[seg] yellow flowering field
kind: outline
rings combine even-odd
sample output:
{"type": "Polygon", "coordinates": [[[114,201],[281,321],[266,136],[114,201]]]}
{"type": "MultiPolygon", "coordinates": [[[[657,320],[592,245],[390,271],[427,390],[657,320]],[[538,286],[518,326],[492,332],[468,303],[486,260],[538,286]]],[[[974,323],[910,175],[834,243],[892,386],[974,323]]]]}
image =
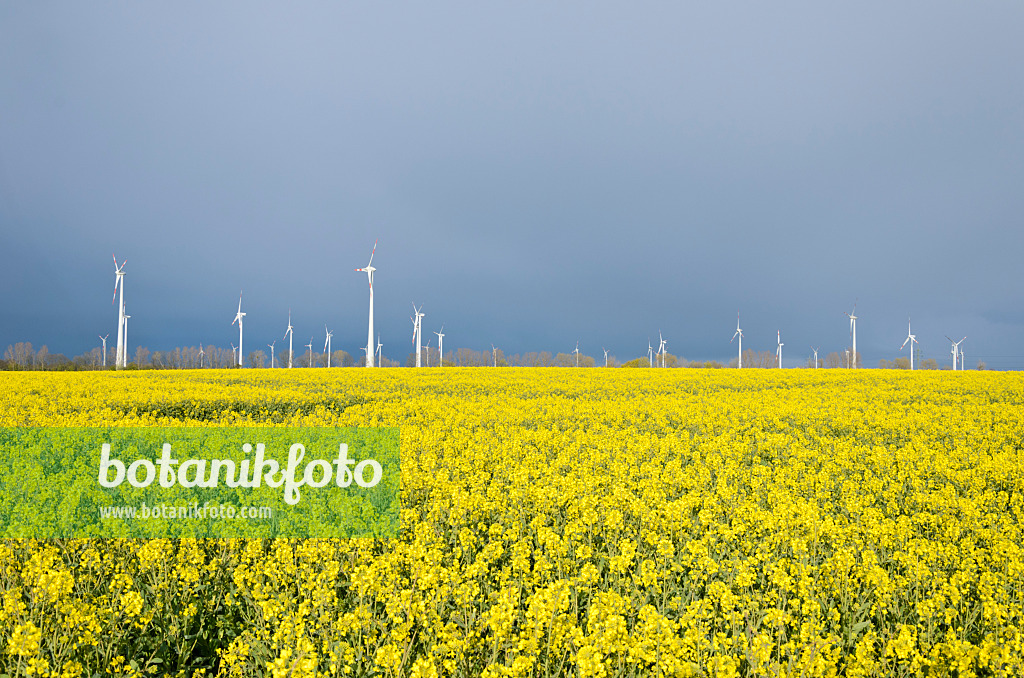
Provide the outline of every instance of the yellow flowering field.
{"type": "Polygon", "coordinates": [[[1024,531],[1024,380],[1019,374],[827,370],[431,369],[212,370],[121,373],[0,373],[0,426],[126,426],[399,426],[402,450],[402,532],[394,540],[2,540],[0,553],[0,675],[404,676],[1024,676],[1024,531]]]}

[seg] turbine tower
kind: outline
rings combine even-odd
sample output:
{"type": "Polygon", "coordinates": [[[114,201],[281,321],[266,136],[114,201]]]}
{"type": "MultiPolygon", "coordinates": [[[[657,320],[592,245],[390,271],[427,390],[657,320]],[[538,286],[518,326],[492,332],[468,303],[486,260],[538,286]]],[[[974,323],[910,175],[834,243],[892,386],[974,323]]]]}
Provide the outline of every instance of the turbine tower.
{"type": "Polygon", "coordinates": [[[383,344],[380,342],[380,338],[378,334],[377,347],[376,351],[377,353],[377,358],[376,365],[379,366],[381,365],[382,352],[382,348],[383,344]]]}
{"type": "Polygon", "coordinates": [[[497,366],[496,359],[496,347],[492,344],[493,364],[495,368],[497,366]]]}
{"type": "Polygon", "coordinates": [[[286,333],[283,338],[289,338],[288,364],[288,368],[292,368],[292,357],[293,355],[292,346],[293,328],[290,321],[290,310],[289,308],[288,323],[286,333]]]}
{"type": "Polygon", "coordinates": [[[127,367],[127,357],[128,335],[128,320],[132,317],[125,312],[124,317],[124,341],[123,358],[122,367],[127,367]]]}
{"type": "Polygon", "coordinates": [[[102,366],[106,368],[106,356],[107,352],[106,345],[106,341],[109,336],[109,332],[108,335],[99,337],[102,342],[102,352],[103,350],[102,359],[102,366]]]}
{"type": "Polygon", "coordinates": [[[271,369],[275,368],[275,352],[274,354],[275,348],[276,340],[267,346],[270,348],[271,362],[271,369]]]}
{"type": "Polygon", "coordinates": [[[780,329],[777,333],[777,343],[778,341],[777,350],[777,356],[778,368],[782,368],[782,348],[785,344],[781,340],[781,333],[780,329]]]}
{"type": "Polygon", "coordinates": [[[909,352],[910,356],[910,369],[913,370],[914,366],[913,356],[914,352],[914,344],[919,343],[915,336],[911,332],[910,318],[908,316],[908,333],[907,337],[899,349],[902,351],[909,341],[911,347],[909,352]]]}
{"type": "Polygon", "coordinates": [[[234,344],[231,344],[233,354],[232,361],[232,365],[234,366],[237,362],[236,351],[237,353],[237,347],[234,346],[234,344]]]}
{"type": "Polygon", "coordinates": [[[326,352],[326,367],[330,368],[331,352],[331,339],[333,333],[329,331],[326,325],[325,326],[326,338],[324,348],[326,352]]]}
{"type": "MultiPolygon", "coordinates": [[[[418,368],[422,366],[421,359],[422,355],[421,342],[421,319],[426,316],[420,310],[422,306],[418,309],[413,302],[413,306],[415,317],[413,320],[414,328],[413,339],[416,346],[416,367],[418,368]]],[[[368,349],[373,347],[368,345],[368,349]]]]}
{"type": "Polygon", "coordinates": [[[665,358],[667,341],[663,339],[661,332],[659,330],[659,345],[658,352],[661,358],[662,368],[666,367],[666,356],[665,358]]]}
{"type": "Polygon", "coordinates": [[[578,360],[579,354],[578,342],[577,340],[575,349],[571,352],[575,354],[575,365],[578,369],[579,365],[579,358],[578,360]]]}
{"type": "Polygon", "coordinates": [[[204,368],[204,363],[205,351],[204,351],[202,343],[200,342],[198,355],[199,355],[201,363],[200,368],[204,368]]]}
{"type": "Polygon", "coordinates": [[[602,349],[604,353],[604,367],[608,368],[608,349],[602,347],[602,349]]]}
{"type": "MultiPolygon", "coordinates": [[[[946,337],[952,344],[951,353],[953,357],[953,370],[956,371],[957,370],[959,349],[961,343],[965,341],[966,337],[965,335],[961,340],[957,341],[953,341],[947,334],[946,337]]],[[[962,364],[961,367],[962,370],[962,364]]]]}
{"type": "Polygon", "coordinates": [[[112,255],[115,266],[115,286],[112,304],[116,301],[120,292],[120,302],[118,305],[118,318],[117,345],[115,359],[115,365],[117,369],[121,369],[124,365],[125,349],[125,330],[124,332],[125,321],[124,317],[123,280],[125,274],[124,270],[126,263],[126,259],[119,267],[116,260],[116,256],[112,255]]]}
{"type": "Polygon", "coordinates": [[[742,342],[743,334],[740,328],[739,315],[739,311],[737,314],[737,327],[733,337],[730,341],[730,343],[738,338],[739,338],[738,347],[738,368],[741,369],[742,367],[742,342]]]}
{"type": "Polygon", "coordinates": [[[313,361],[312,346],[313,337],[311,337],[311,342],[305,346],[308,348],[309,359],[309,364],[310,365],[308,365],[311,369],[313,361]]]}
{"type": "Polygon", "coordinates": [[[651,368],[653,368],[653,347],[650,342],[650,339],[649,342],[649,346],[648,350],[649,362],[651,368]]]}
{"type": "Polygon", "coordinates": [[[242,294],[240,291],[238,310],[232,324],[238,323],[239,329],[239,335],[238,358],[237,363],[240,368],[242,366],[243,352],[242,345],[243,347],[243,319],[246,314],[241,311],[241,306],[242,294]]]}
{"type": "Polygon", "coordinates": [[[853,313],[846,313],[850,320],[850,328],[852,340],[852,351],[851,364],[852,368],[857,368],[856,335],[856,324],[857,316],[855,315],[856,309],[856,301],[853,309],[853,313]]]}
{"type": "Polygon", "coordinates": [[[442,323],[442,327],[440,332],[433,332],[437,336],[439,340],[438,351],[439,349],[439,366],[443,366],[443,337],[445,336],[443,332],[444,326],[442,323]]]}
{"type": "Polygon", "coordinates": [[[373,330],[374,315],[373,314],[373,280],[375,269],[372,265],[372,260],[376,250],[377,241],[375,240],[370,259],[366,267],[354,270],[358,272],[366,272],[368,277],[369,293],[368,339],[366,349],[366,367],[374,367],[373,330]]]}
{"type": "Polygon", "coordinates": [[[820,348],[811,346],[812,350],[814,354],[814,361],[815,369],[819,368],[818,367],[818,353],[819,349],[820,348]]]}

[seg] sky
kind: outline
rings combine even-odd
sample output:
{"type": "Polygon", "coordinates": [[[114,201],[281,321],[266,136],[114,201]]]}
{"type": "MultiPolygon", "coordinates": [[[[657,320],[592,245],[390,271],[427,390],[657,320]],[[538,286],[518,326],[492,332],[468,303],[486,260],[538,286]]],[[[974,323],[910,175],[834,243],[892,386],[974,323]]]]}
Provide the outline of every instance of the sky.
{"type": "Polygon", "coordinates": [[[848,313],[856,302],[858,348],[867,367],[899,356],[910,316],[924,357],[950,362],[948,335],[964,342],[968,366],[1024,369],[1023,253],[1024,243],[1024,4],[1018,2],[698,3],[676,2],[438,2],[410,5],[352,2],[0,3],[0,283],[7,294],[0,310],[0,349],[22,340],[74,357],[99,345],[98,335],[117,333],[112,253],[126,262],[125,301],[131,320],[128,351],[237,342],[232,320],[242,291],[246,349],[282,340],[290,308],[297,342],[323,345],[325,323],[333,332],[332,346],[358,356],[366,338],[368,290],[364,267],[376,240],[375,318],[385,355],[403,362],[411,349],[411,304],[423,305],[424,340],[445,324],[445,349],[570,352],[636,358],[663,332],[669,352],[690,360],[729,360],[738,310],[747,348],[774,353],[780,331],[786,367],[805,365],[814,345],[824,354],[850,346],[848,313]]]}

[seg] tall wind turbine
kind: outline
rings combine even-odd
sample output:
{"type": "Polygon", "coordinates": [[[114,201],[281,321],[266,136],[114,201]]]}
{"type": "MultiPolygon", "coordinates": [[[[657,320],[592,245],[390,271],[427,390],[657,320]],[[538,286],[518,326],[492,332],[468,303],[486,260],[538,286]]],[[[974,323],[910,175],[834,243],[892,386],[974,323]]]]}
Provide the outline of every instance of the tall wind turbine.
{"type": "Polygon", "coordinates": [[[666,367],[666,359],[665,355],[667,351],[666,350],[667,341],[663,339],[661,332],[659,330],[659,345],[658,352],[661,358],[662,368],[666,367]]]}
{"type": "Polygon", "coordinates": [[[742,342],[743,334],[740,328],[739,315],[739,311],[737,314],[737,327],[733,337],[730,341],[730,343],[738,338],[739,338],[738,347],[738,368],[742,369],[742,342]]]}
{"type": "Polygon", "coordinates": [[[125,349],[125,334],[124,329],[125,321],[124,316],[123,279],[125,274],[124,269],[126,264],[126,260],[119,266],[116,260],[116,256],[112,255],[115,266],[115,283],[114,294],[112,300],[112,305],[117,299],[120,292],[120,302],[118,305],[118,327],[117,346],[115,358],[115,365],[118,370],[124,367],[125,349]]]}
{"type": "Polygon", "coordinates": [[[305,346],[308,348],[309,360],[309,365],[310,369],[313,365],[313,361],[312,346],[313,337],[311,337],[311,339],[310,343],[305,346]]]}
{"type": "Polygon", "coordinates": [[[958,362],[959,348],[961,343],[965,341],[966,337],[965,335],[960,341],[953,341],[947,334],[946,337],[952,344],[951,353],[953,357],[953,369],[954,371],[958,369],[958,362]]]}
{"type": "Polygon", "coordinates": [[[276,340],[267,346],[270,348],[271,362],[272,362],[271,366],[272,370],[275,366],[275,352],[274,354],[275,348],[276,340]]]}
{"type": "Polygon", "coordinates": [[[445,336],[443,332],[444,326],[442,323],[442,327],[440,332],[434,332],[435,335],[437,335],[439,342],[438,348],[439,352],[439,366],[443,366],[443,337],[445,336]]]}
{"type": "Polygon", "coordinates": [[[855,315],[856,309],[856,301],[853,309],[853,313],[846,313],[850,320],[850,328],[852,340],[852,351],[851,364],[852,368],[857,368],[856,335],[856,324],[857,316],[855,315]]]}
{"type": "Polygon", "coordinates": [[[819,368],[818,367],[818,353],[819,349],[820,348],[811,346],[812,350],[814,354],[814,361],[815,369],[819,368]]]}
{"type": "Polygon", "coordinates": [[[238,310],[232,324],[238,323],[239,329],[238,366],[242,367],[243,345],[243,319],[246,314],[241,311],[241,305],[242,295],[240,291],[238,310]]]}
{"type": "Polygon", "coordinates": [[[575,365],[578,369],[579,363],[579,353],[578,342],[577,340],[575,349],[571,352],[575,354],[575,365]]]}
{"type": "Polygon", "coordinates": [[[908,333],[907,337],[899,349],[902,351],[909,341],[911,347],[909,352],[910,356],[910,369],[913,370],[914,366],[913,358],[914,352],[914,344],[919,343],[915,336],[911,332],[910,318],[908,316],[908,333]]]}
{"type": "Polygon", "coordinates": [[[608,366],[608,353],[609,353],[608,349],[602,347],[602,349],[604,353],[604,367],[607,368],[608,366]]]}
{"type": "Polygon", "coordinates": [[[422,355],[421,342],[421,321],[425,314],[421,313],[420,308],[417,308],[413,302],[413,306],[415,317],[413,321],[414,327],[413,340],[415,341],[416,349],[416,367],[418,368],[422,366],[421,359],[422,355]]]}
{"type": "Polygon", "coordinates": [[[325,326],[326,338],[324,348],[326,352],[326,367],[330,368],[331,352],[331,339],[333,333],[329,331],[326,325],[325,326]]]}
{"type": "Polygon", "coordinates": [[[781,340],[781,333],[780,329],[777,333],[777,340],[778,344],[777,349],[777,356],[778,368],[782,368],[782,348],[785,344],[781,340]]]}
{"type": "Polygon", "coordinates": [[[368,340],[366,350],[366,367],[374,367],[373,327],[373,280],[375,269],[372,265],[372,261],[377,243],[376,239],[366,268],[354,269],[358,272],[366,272],[368,276],[369,292],[368,340]]]}
{"type": "Polygon", "coordinates": [[[102,349],[103,353],[102,358],[102,363],[103,367],[106,367],[106,356],[107,352],[106,345],[106,341],[109,336],[109,332],[108,335],[99,337],[102,342],[102,349]]]}
{"type": "Polygon", "coordinates": [[[288,323],[285,336],[289,339],[288,364],[288,368],[292,368],[292,359],[293,355],[292,346],[293,328],[290,321],[290,310],[289,308],[288,323]]]}

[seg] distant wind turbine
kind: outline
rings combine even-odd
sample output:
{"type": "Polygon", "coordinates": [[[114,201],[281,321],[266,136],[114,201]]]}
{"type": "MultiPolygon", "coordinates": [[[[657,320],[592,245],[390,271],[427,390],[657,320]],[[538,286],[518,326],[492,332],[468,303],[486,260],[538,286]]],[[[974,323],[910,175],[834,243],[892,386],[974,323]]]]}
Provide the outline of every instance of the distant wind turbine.
{"type": "Polygon", "coordinates": [[[857,316],[855,315],[856,311],[856,301],[853,309],[853,313],[846,313],[850,320],[850,328],[852,340],[852,360],[851,367],[856,369],[857,365],[856,336],[856,324],[857,316]]]}
{"type": "Polygon", "coordinates": [[[292,346],[293,328],[291,324],[290,317],[290,308],[289,310],[288,321],[288,325],[286,331],[285,337],[289,339],[288,364],[288,368],[292,368],[292,354],[293,356],[292,346]]]}
{"type": "Polygon", "coordinates": [[[575,349],[571,352],[575,354],[575,365],[578,369],[579,365],[579,353],[578,342],[577,340],[575,349]]]}
{"type": "Polygon", "coordinates": [[[324,349],[326,352],[326,367],[330,368],[331,352],[331,339],[333,333],[328,330],[326,324],[325,327],[326,337],[324,349]]]}
{"type": "Polygon", "coordinates": [[[231,344],[233,357],[232,358],[232,365],[236,365],[237,363],[237,356],[236,358],[237,347],[234,346],[234,344],[231,344]]]}
{"type": "Polygon", "coordinates": [[[132,317],[125,312],[124,317],[124,349],[123,367],[127,367],[127,358],[128,336],[128,320],[132,317]]]}
{"type": "Polygon", "coordinates": [[[496,348],[492,343],[492,352],[493,356],[494,366],[495,368],[497,366],[496,359],[496,348]]]}
{"type": "Polygon", "coordinates": [[[901,352],[908,342],[910,343],[910,349],[909,353],[910,357],[910,369],[914,370],[914,344],[919,343],[915,336],[911,332],[911,326],[910,319],[908,316],[908,333],[907,337],[900,348],[901,352]]]}
{"type": "Polygon", "coordinates": [[[666,367],[666,349],[667,341],[663,339],[661,332],[659,330],[659,345],[658,352],[661,358],[662,368],[666,367]]]}
{"type": "Polygon", "coordinates": [[[812,350],[814,354],[814,364],[816,370],[818,367],[818,349],[819,348],[811,346],[812,350]]]}
{"type": "Polygon", "coordinates": [[[308,360],[310,369],[313,365],[313,361],[312,346],[313,337],[312,336],[309,344],[307,344],[309,358],[308,360]]]}
{"type": "Polygon", "coordinates": [[[375,240],[374,246],[371,252],[371,256],[366,267],[354,270],[358,272],[366,272],[368,276],[369,292],[368,340],[366,350],[366,367],[374,367],[373,330],[374,315],[373,312],[373,280],[375,269],[372,265],[372,260],[376,250],[377,241],[375,240]]]}
{"type": "Polygon", "coordinates": [[[107,352],[106,345],[106,341],[109,336],[109,332],[108,335],[99,337],[102,342],[102,353],[103,351],[102,359],[102,363],[103,367],[106,367],[106,356],[107,352]]]}
{"type": "Polygon", "coordinates": [[[232,324],[233,326],[237,321],[239,328],[238,366],[242,367],[243,348],[242,350],[243,342],[243,319],[246,314],[241,311],[241,307],[242,293],[240,293],[239,303],[237,312],[232,324]]]}
{"type": "Polygon", "coordinates": [[[115,283],[114,294],[112,300],[112,305],[117,299],[120,292],[120,302],[118,305],[118,315],[117,346],[115,358],[115,365],[117,369],[121,369],[126,365],[125,358],[125,336],[124,327],[125,323],[124,314],[124,304],[123,291],[126,260],[119,266],[116,260],[116,256],[112,255],[115,266],[115,283]]]}
{"type": "Polygon", "coordinates": [[[743,334],[740,328],[739,315],[739,311],[737,314],[737,327],[732,339],[731,338],[730,343],[738,338],[739,338],[738,347],[738,368],[742,369],[742,342],[743,334]]]}
{"type": "Polygon", "coordinates": [[[602,349],[604,353],[604,367],[608,368],[608,353],[609,353],[608,349],[602,347],[602,349]]]}
{"type": "Polygon", "coordinates": [[[204,368],[204,362],[205,352],[203,348],[202,342],[200,342],[198,355],[199,355],[201,363],[200,368],[204,368]]]}
{"type": "MultiPolygon", "coordinates": [[[[953,369],[954,371],[958,369],[958,357],[960,344],[966,340],[966,335],[961,340],[957,341],[953,341],[947,334],[946,338],[950,341],[952,346],[951,351],[953,358],[953,369]]],[[[962,370],[962,364],[961,367],[962,370]]]]}
{"type": "Polygon", "coordinates": [[[443,339],[445,335],[443,332],[444,326],[442,323],[441,331],[433,333],[438,336],[439,342],[438,349],[439,351],[439,366],[443,366],[443,339]]]}
{"type": "Polygon", "coordinates": [[[377,354],[377,360],[376,365],[379,366],[381,365],[382,352],[382,348],[383,344],[380,342],[380,338],[378,334],[377,346],[376,350],[377,354]]]}
{"type": "Polygon", "coordinates": [[[430,346],[430,341],[428,338],[428,344],[424,347],[424,351],[426,367],[430,367],[430,362],[429,360],[430,354],[429,350],[430,346]]]}
{"type": "Polygon", "coordinates": [[[649,362],[651,368],[653,368],[653,353],[654,349],[649,340],[649,346],[648,350],[649,362]]]}
{"type": "Polygon", "coordinates": [[[785,344],[781,340],[781,333],[780,329],[777,333],[777,340],[778,344],[777,349],[777,357],[778,367],[782,369],[782,348],[785,344]]]}
{"type": "Polygon", "coordinates": [[[422,354],[421,343],[421,322],[425,314],[421,313],[422,304],[418,309],[413,302],[413,307],[415,316],[413,320],[414,328],[413,337],[416,347],[416,368],[422,367],[421,358],[422,354]]]}
{"type": "Polygon", "coordinates": [[[272,364],[270,365],[272,370],[275,366],[275,348],[276,340],[267,346],[270,350],[271,360],[272,364]]]}

